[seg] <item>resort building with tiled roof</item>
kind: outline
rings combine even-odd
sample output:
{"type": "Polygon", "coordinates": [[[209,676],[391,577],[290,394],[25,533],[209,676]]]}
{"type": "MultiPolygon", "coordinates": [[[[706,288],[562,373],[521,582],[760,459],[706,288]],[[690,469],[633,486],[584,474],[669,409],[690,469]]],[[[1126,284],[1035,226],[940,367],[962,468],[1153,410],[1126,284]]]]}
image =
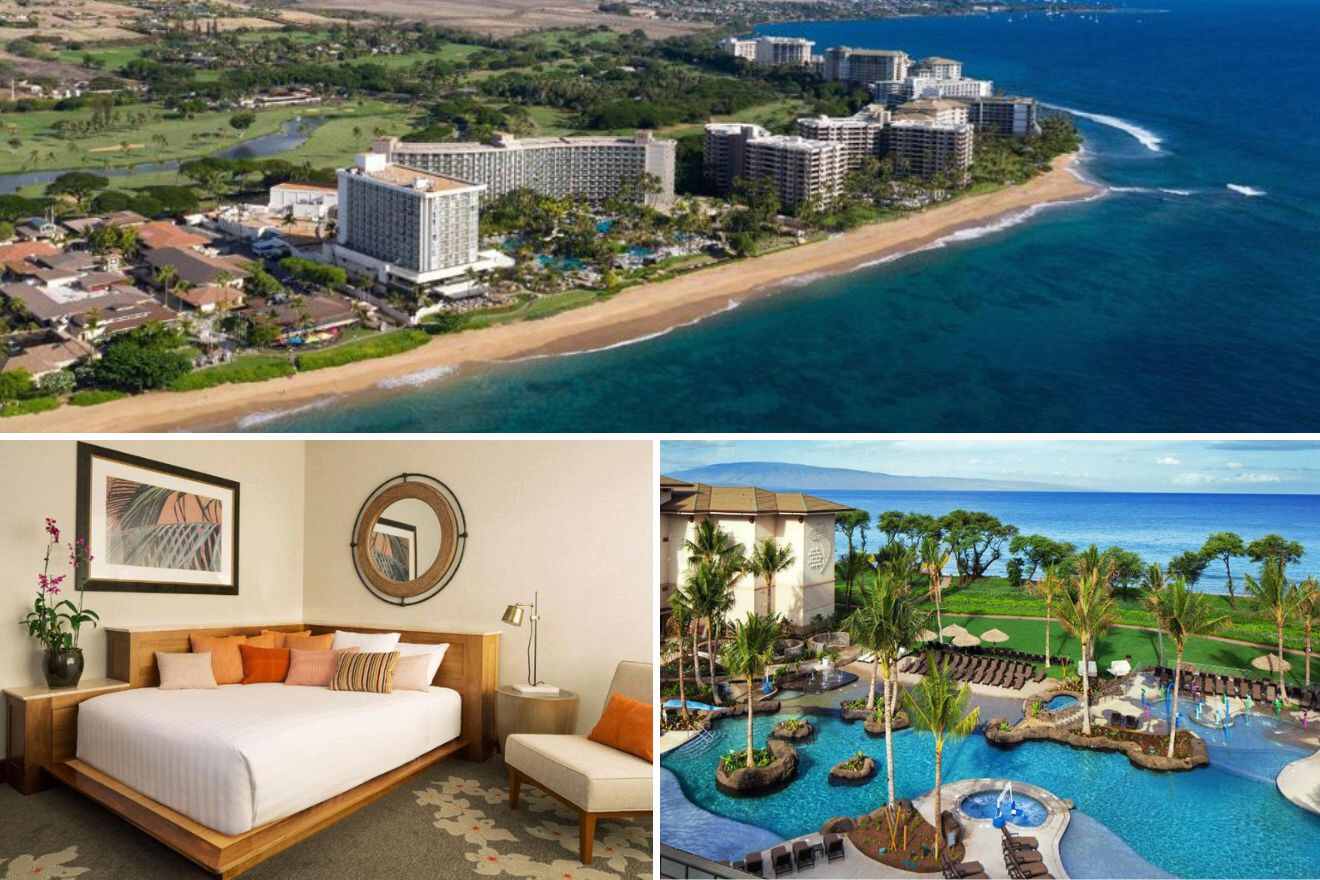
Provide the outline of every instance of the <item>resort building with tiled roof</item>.
{"type": "Polygon", "coordinates": [[[742,619],[749,611],[778,613],[791,625],[804,626],[817,616],[829,618],[834,612],[835,517],[851,507],[801,492],[777,492],[750,486],[715,486],[662,476],[660,483],[661,606],[666,608],[674,590],[683,585],[688,575],[688,555],[685,546],[702,520],[712,519],[750,554],[756,545],[771,537],[791,551],[794,564],[776,577],[773,596],[762,581],[747,573],[734,584],[734,604],[728,619],[742,619]]]}

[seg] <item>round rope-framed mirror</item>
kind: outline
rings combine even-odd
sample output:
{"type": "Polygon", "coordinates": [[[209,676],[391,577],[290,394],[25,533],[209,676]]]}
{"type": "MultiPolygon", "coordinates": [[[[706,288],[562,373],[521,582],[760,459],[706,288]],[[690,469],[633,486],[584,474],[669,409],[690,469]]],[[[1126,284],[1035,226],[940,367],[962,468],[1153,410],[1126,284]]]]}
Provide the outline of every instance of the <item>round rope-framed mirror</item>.
{"type": "Polygon", "coordinates": [[[360,508],[350,542],[354,565],[360,579],[373,595],[390,604],[404,606],[418,604],[432,598],[449,584],[461,563],[468,534],[462,506],[447,484],[423,474],[403,473],[384,482],[373,491],[360,508]]]}

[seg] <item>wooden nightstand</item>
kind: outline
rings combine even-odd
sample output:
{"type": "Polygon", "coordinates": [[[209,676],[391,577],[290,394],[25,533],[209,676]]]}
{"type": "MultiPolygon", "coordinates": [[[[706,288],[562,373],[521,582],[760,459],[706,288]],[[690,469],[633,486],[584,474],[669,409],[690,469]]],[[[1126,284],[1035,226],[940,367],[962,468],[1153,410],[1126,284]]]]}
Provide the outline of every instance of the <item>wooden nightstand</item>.
{"type": "Polygon", "coordinates": [[[554,695],[523,694],[509,686],[502,686],[497,689],[496,704],[496,729],[500,752],[504,753],[505,738],[512,733],[569,734],[574,733],[578,704],[578,695],[565,689],[554,695]]]}
{"type": "Polygon", "coordinates": [[[129,683],[114,679],[84,679],[76,687],[53,689],[44,685],[4,689],[8,720],[6,758],[4,764],[4,779],[26,796],[48,787],[52,784],[42,773],[44,767],[75,758],[78,704],[93,697],[130,688],[129,683]]]}

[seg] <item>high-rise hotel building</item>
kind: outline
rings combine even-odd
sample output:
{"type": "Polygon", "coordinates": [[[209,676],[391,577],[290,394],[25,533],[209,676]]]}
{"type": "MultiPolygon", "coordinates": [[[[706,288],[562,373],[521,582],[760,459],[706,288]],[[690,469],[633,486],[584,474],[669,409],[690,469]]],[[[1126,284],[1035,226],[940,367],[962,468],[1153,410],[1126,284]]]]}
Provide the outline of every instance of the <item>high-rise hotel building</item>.
{"type": "Polygon", "coordinates": [[[807,66],[811,61],[814,42],[803,38],[783,37],[760,37],[756,40],[755,63],[759,66],[807,66]]]}
{"type": "Polygon", "coordinates": [[[808,201],[825,206],[833,204],[841,194],[847,170],[846,152],[843,143],[813,140],[798,136],[775,135],[749,140],[746,145],[746,176],[751,179],[768,179],[774,183],[783,209],[791,211],[808,201]]]}
{"type": "Polygon", "coordinates": [[[892,158],[898,173],[928,177],[941,172],[947,172],[959,177],[965,174],[973,161],[974,129],[969,123],[941,122],[915,115],[895,117],[886,130],[886,154],[892,158]]]}
{"type": "Polygon", "coordinates": [[[910,59],[906,52],[895,50],[871,50],[840,46],[828,48],[823,54],[822,75],[825,80],[856,84],[865,84],[882,80],[904,80],[908,75],[910,59]]]}
{"type": "Polygon", "coordinates": [[[1039,132],[1036,99],[1028,97],[990,96],[967,100],[968,119],[975,127],[1007,136],[1026,137],[1039,132]]]}
{"type": "Polygon", "coordinates": [[[738,123],[712,123],[706,125],[703,156],[703,175],[707,183],[716,193],[728,196],[733,190],[735,181],[746,176],[746,144],[753,139],[767,137],[770,133],[759,125],[738,123]]]}
{"type": "Polygon", "coordinates": [[[645,203],[658,207],[673,202],[676,141],[654,138],[650,132],[640,132],[633,137],[551,137],[520,139],[500,134],[492,143],[413,143],[389,137],[375,141],[373,153],[385,156],[389,162],[441,175],[477,182],[484,186],[482,201],[493,199],[517,189],[528,188],[544,195],[557,197],[580,196],[594,203],[602,202],[639,183],[644,174],[652,175],[659,183],[658,192],[646,194],[645,203]]]}
{"type": "Polygon", "coordinates": [[[851,171],[859,167],[865,157],[877,155],[883,151],[885,127],[891,115],[885,108],[877,105],[870,105],[851,117],[831,117],[823,115],[812,117],[802,117],[797,120],[797,133],[802,137],[814,140],[841,143],[844,148],[846,168],[851,171]]]}
{"type": "Polygon", "coordinates": [[[353,168],[338,170],[338,212],[336,246],[332,247],[335,262],[372,274],[384,283],[426,285],[463,275],[470,269],[486,268],[479,253],[478,204],[484,185],[392,164],[382,154],[361,154],[353,168]]]}
{"type": "Polygon", "coordinates": [[[948,80],[958,80],[962,78],[962,63],[956,60],[937,56],[932,56],[923,59],[911,68],[911,75],[948,80]]]}

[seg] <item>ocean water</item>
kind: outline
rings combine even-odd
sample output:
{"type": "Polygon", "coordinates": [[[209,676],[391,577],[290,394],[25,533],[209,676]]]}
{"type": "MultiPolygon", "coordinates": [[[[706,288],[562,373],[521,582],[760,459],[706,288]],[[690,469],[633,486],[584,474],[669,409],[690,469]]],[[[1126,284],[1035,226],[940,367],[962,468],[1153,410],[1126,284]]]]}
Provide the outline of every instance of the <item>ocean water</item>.
{"type": "MultiPolygon", "coordinates": [[[[1306,555],[1288,569],[1289,578],[1300,580],[1311,574],[1320,575],[1320,497],[1309,495],[1282,495],[1066,492],[965,492],[931,491],[880,492],[831,490],[811,493],[870,512],[874,521],[882,511],[896,510],[939,516],[956,509],[985,511],[1018,528],[1021,534],[1040,534],[1084,548],[1093,543],[1102,548],[1116,545],[1140,555],[1146,562],[1164,564],[1184,551],[1200,549],[1208,535],[1220,531],[1235,531],[1247,542],[1273,532],[1302,543],[1306,555]]],[[[1196,587],[1200,592],[1227,593],[1223,563],[1211,562],[1196,587]]],[[[1231,560],[1236,593],[1243,593],[1243,573],[1259,577],[1259,567],[1244,558],[1231,560]]],[[[874,551],[886,538],[872,526],[867,535],[868,549],[874,551]]],[[[1004,558],[990,568],[991,574],[1003,574],[1008,554],[1005,546],[1004,558]]],[[[835,544],[839,554],[846,552],[846,543],[840,535],[835,544]]]]}
{"type": "MultiPolygon", "coordinates": [[[[1242,738],[1240,756],[1232,743],[1212,750],[1210,767],[1183,773],[1160,773],[1135,769],[1122,754],[1079,751],[1053,743],[1024,743],[1010,750],[991,747],[980,733],[945,744],[943,781],[982,777],[1018,780],[1041,786],[1061,798],[1071,798],[1081,812],[1103,824],[1146,862],[1180,877],[1313,877],[1320,854],[1320,817],[1291,804],[1277,790],[1272,779],[1283,765],[1307,753],[1270,737],[1275,721],[1253,718],[1251,727],[1260,735],[1242,738]],[[1237,772],[1235,759],[1267,762],[1272,772],[1258,777],[1237,772]]],[[[884,803],[884,741],[866,736],[860,723],[845,723],[836,714],[811,717],[819,732],[814,740],[799,748],[799,775],[786,789],[757,799],[730,797],[715,788],[713,766],[720,754],[745,745],[745,721],[734,717],[715,724],[713,745],[703,751],[685,746],[663,756],[660,764],[674,774],[687,800],[719,816],[760,827],[786,838],[816,831],[829,817],[865,813],[884,803]],[[827,776],[830,766],[859,751],[867,753],[880,765],[875,782],[859,787],[830,786],[827,776]]],[[[900,799],[923,795],[933,784],[933,742],[929,733],[908,730],[894,734],[895,789],[900,799]]],[[[1109,857],[1065,836],[1061,854],[1071,874],[1090,876],[1146,876],[1150,873],[1102,873],[1109,857]]],[[[761,744],[776,721],[785,716],[757,716],[753,736],[761,744]]],[[[659,830],[662,842],[668,842],[663,811],[659,830]]],[[[685,837],[685,846],[701,845],[700,838],[685,837]]],[[[708,845],[717,849],[722,841],[712,838],[708,845]]]]}
{"type": "Polygon", "coordinates": [[[1077,111],[1086,142],[1084,172],[1111,188],[1103,199],[1041,211],[893,262],[800,285],[791,292],[728,309],[695,325],[604,351],[503,365],[438,379],[370,402],[346,402],[248,426],[264,430],[361,431],[971,431],[1314,430],[1320,421],[1315,377],[1320,368],[1320,120],[1313,86],[1320,74],[1320,4],[1310,0],[1165,0],[1160,10],[1084,16],[971,16],[776,25],[765,32],[808,36],[823,47],[840,43],[962,58],[968,75],[993,78],[999,87],[1077,111]]]}

